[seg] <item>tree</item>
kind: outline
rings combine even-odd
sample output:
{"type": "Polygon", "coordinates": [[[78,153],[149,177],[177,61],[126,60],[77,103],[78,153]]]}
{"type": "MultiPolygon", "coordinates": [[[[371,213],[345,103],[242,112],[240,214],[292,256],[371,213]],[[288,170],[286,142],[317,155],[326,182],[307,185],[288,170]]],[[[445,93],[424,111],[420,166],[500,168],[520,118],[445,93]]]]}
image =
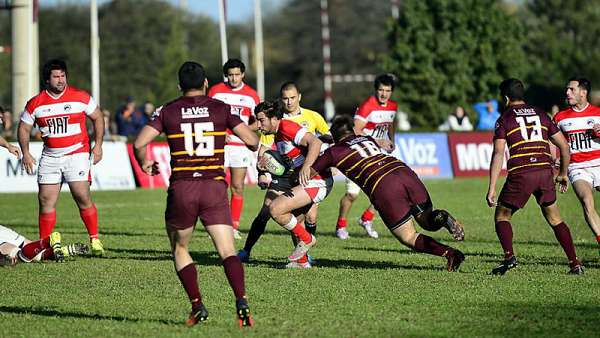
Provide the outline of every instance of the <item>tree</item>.
{"type": "Polygon", "coordinates": [[[389,23],[387,36],[390,50],[388,55],[383,57],[384,68],[398,76],[397,92],[401,103],[409,110],[409,115],[416,125],[431,127],[438,125],[457,104],[467,107],[474,102],[498,97],[497,86],[502,79],[509,77],[519,77],[524,75],[525,71],[524,55],[521,49],[522,31],[520,21],[503,10],[498,1],[490,0],[425,0],[403,2],[400,18],[395,22],[389,23]]]}
{"type": "Polygon", "coordinates": [[[600,46],[597,42],[597,38],[600,34],[600,4],[600,0],[585,1],[579,0],[532,0],[527,3],[523,20],[527,36],[524,48],[531,68],[527,79],[535,87],[531,94],[535,96],[536,103],[548,107],[552,104],[560,104],[564,102],[564,88],[566,80],[572,76],[585,76],[593,83],[600,84],[600,65],[597,61],[600,57],[600,46]]]}

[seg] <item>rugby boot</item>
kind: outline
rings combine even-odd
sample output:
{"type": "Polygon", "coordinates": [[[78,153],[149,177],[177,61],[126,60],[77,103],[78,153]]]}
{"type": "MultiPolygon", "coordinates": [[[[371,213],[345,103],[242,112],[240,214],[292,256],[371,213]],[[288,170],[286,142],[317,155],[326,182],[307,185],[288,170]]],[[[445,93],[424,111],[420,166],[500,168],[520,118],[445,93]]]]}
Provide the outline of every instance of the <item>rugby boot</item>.
{"type": "Polygon", "coordinates": [[[298,242],[292,254],[287,258],[291,261],[296,261],[303,257],[314,245],[316,245],[317,241],[316,237],[313,235],[311,235],[311,240],[308,244],[302,241],[298,241],[298,242]]]}
{"type": "Polygon", "coordinates": [[[62,247],[61,250],[63,253],[64,257],[76,256],[85,254],[89,252],[89,248],[90,247],[85,244],[81,243],[73,243],[62,247]]]}
{"type": "Polygon", "coordinates": [[[190,314],[188,319],[186,320],[185,325],[189,327],[193,326],[208,319],[208,312],[204,305],[201,303],[195,306],[194,306],[190,314]]]}
{"type": "Polygon", "coordinates": [[[378,232],[373,228],[373,224],[372,221],[363,221],[360,217],[358,220],[358,224],[365,229],[368,235],[373,238],[376,239],[379,237],[378,232]]]}
{"type": "Polygon", "coordinates": [[[238,322],[240,327],[251,327],[254,325],[254,321],[251,315],[249,307],[246,299],[244,298],[243,298],[236,301],[236,311],[238,318],[238,322]]]}
{"type": "Polygon", "coordinates": [[[516,267],[517,267],[518,263],[516,257],[517,256],[513,256],[508,259],[506,259],[499,264],[498,266],[493,269],[492,269],[491,273],[494,275],[504,275],[507,271],[516,267]]]}
{"type": "Polygon", "coordinates": [[[445,227],[455,240],[459,241],[463,241],[465,236],[464,228],[461,223],[456,220],[448,211],[444,210],[439,210],[436,216],[435,221],[436,223],[441,224],[445,227]]]}
{"type": "Polygon", "coordinates": [[[349,234],[345,227],[344,227],[336,230],[336,237],[342,240],[345,240],[349,238],[349,234]]]}
{"type": "Polygon", "coordinates": [[[584,265],[578,264],[574,266],[573,266],[568,273],[568,274],[577,275],[583,275],[585,274],[585,270],[583,266],[584,265]]]}
{"type": "Polygon", "coordinates": [[[285,267],[287,269],[309,269],[313,267],[309,261],[301,263],[297,261],[291,261],[293,262],[289,262],[285,267]]]}
{"type": "Polygon", "coordinates": [[[454,272],[458,271],[461,264],[465,259],[465,258],[464,254],[460,251],[456,249],[454,249],[452,253],[448,255],[446,255],[447,261],[447,271],[450,272],[454,272]]]}
{"type": "Polygon", "coordinates": [[[98,238],[92,238],[90,241],[91,251],[94,256],[103,256],[105,252],[103,246],[101,242],[98,238]]]}
{"type": "Polygon", "coordinates": [[[58,232],[52,232],[49,237],[49,244],[53,251],[54,259],[57,262],[64,262],[65,257],[63,251],[62,252],[61,239],[61,234],[58,232]]]}

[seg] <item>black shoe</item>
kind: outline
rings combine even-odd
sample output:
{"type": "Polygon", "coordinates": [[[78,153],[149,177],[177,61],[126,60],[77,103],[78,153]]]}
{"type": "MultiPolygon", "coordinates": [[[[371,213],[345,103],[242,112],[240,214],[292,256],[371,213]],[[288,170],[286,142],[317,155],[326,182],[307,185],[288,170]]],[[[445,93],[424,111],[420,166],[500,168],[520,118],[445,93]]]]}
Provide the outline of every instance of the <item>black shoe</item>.
{"type": "Polygon", "coordinates": [[[465,258],[464,254],[460,251],[454,248],[454,252],[450,255],[446,256],[447,260],[447,271],[450,272],[458,271],[461,264],[465,259],[465,258]]]}
{"type": "Polygon", "coordinates": [[[196,325],[197,323],[206,321],[208,318],[208,312],[204,305],[202,304],[198,304],[200,305],[195,306],[190,314],[188,319],[186,321],[186,326],[190,327],[196,325]]]}
{"type": "Polygon", "coordinates": [[[568,273],[568,274],[577,275],[583,275],[585,274],[585,270],[583,266],[584,265],[578,264],[574,266],[573,266],[568,273]]]}
{"type": "Polygon", "coordinates": [[[512,257],[501,262],[498,266],[493,269],[492,269],[491,273],[494,275],[503,275],[509,270],[514,268],[518,265],[517,261],[516,256],[512,256],[512,257]]]}
{"type": "Polygon", "coordinates": [[[250,327],[254,325],[254,322],[252,318],[248,304],[246,300],[242,298],[236,301],[236,310],[239,322],[239,326],[242,327],[248,326],[250,327]]]}

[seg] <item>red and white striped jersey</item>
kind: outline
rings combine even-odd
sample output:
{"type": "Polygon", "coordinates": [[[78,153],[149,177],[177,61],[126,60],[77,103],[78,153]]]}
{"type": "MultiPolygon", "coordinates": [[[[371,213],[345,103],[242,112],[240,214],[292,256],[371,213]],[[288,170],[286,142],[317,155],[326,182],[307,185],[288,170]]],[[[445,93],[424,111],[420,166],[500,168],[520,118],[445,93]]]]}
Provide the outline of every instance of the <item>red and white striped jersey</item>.
{"type": "Polygon", "coordinates": [[[291,159],[295,168],[301,167],[304,162],[308,149],[308,148],[300,145],[300,142],[307,132],[307,129],[303,127],[299,124],[290,120],[282,119],[280,122],[278,130],[275,136],[275,143],[277,151],[291,159]]]}
{"type": "Polygon", "coordinates": [[[58,157],[71,154],[90,151],[88,134],[86,128],[86,116],[90,115],[98,108],[95,101],[87,92],[68,85],[58,97],[52,97],[45,89],[28,101],[21,115],[21,121],[29,125],[38,124],[44,144],[43,155],[58,157]]]}
{"type": "Polygon", "coordinates": [[[385,106],[380,105],[376,97],[375,96],[371,96],[363,102],[358,108],[353,119],[367,122],[362,132],[366,135],[371,136],[376,139],[385,139],[389,140],[389,133],[388,131],[392,125],[397,111],[397,102],[393,100],[388,100],[385,106]]]}
{"type": "Polygon", "coordinates": [[[600,124],[600,108],[589,104],[583,110],[579,111],[572,108],[567,109],[560,112],[555,115],[554,120],[569,142],[571,155],[569,169],[575,169],[600,166],[600,138],[592,132],[594,124],[600,124]]]}
{"type": "MultiPolygon", "coordinates": [[[[260,101],[256,91],[246,84],[244,82],[241,87],[233,89],[225,83],[222,82],[211,87],[208,93],[209,97],[219,100],[231,106],[231,113],[239,116],[242,121],[248,125],[254,123],[254,108],[260,101]]],[[[243,142],[228,129],[229,139],[228,145],[246,146],[243,142]]]]}

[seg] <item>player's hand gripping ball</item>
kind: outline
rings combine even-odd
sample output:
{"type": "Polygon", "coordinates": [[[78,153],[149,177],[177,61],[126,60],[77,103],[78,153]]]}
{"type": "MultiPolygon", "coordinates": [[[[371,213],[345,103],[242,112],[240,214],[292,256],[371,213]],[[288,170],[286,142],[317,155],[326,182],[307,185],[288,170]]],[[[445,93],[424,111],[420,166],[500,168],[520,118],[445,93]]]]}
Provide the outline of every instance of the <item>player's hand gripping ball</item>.
{"type": "Polygon", "coordinates": [[[261,159],[258,164],[259,169],[268,172],[273,175],[278,176],[282,176],[285,172],[291,168],[291,164],[289,158],[288,158],[276,151],[272,150],[267,150],[263,155],[261,159]]]}

